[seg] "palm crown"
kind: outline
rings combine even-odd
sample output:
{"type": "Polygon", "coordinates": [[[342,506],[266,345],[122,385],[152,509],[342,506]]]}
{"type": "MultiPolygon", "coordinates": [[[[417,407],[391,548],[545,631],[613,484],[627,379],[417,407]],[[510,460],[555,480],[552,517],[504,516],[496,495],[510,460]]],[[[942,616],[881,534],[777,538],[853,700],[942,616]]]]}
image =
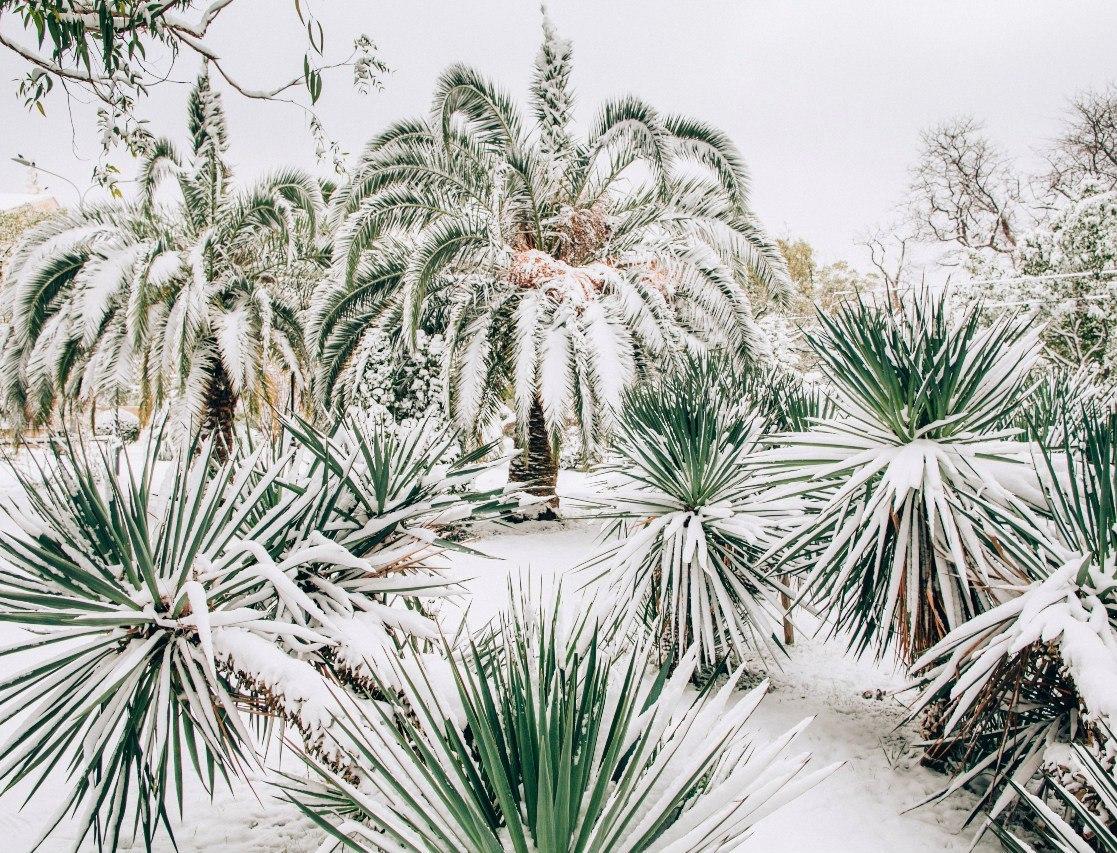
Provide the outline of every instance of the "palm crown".
{"type": "Polygon", "coordinates": [[[747,353],[753,344],[749,286],[760,286],[782,296],[787,286],[785,262],[757,225],[747,203],[747,171],[738,151],[724,134],[700,122],[661,114],[635,97],[604,103],[583,140],[572,131],[571,48],[547,22],[529,99],[535,126],[532,131],[509,97],[469,67],[453,65],[438,79],[431,117],[399,122],[369,142],[349,183],[335,194],[332,213],[338,226],[332,281],[319,293],[312,323],[320,353],[319,390],[327,405],[340,403],[338,382],[362,335],[373,329],[405,329],[404,340],[424,326],[446,332],[450,411],[464,430],[477,432],[505,400],[514,403],[520,434],[544,431],[554,441],[570,416],[578,419],[587,445],[599,440],[625,387],[654,358],[666,352],[714,347],[747,353]]]}
{"type": "Polygon", "coordinates": [[[57,218],[32,231],[14,256],[3,303],[11,324],[3,353],[9,409],[35,423],[47,419],[58,399],[91,400],[116,397],[138,387],[141,405],[148,409],[171,396],[184,396],[189,414],[228,436],[237,401],[257,403],[265,396],[269,365],[278,365],[299,377],[302,349],[296,294],[289,285],[320,253],[314,240],[323,197],[315,179],[292,169],[273,174],[247,189],[233,190],[229,168],[221,158],[227,146],[225,121],[218,95],[203,74],[192,91],[188,103],[192,160],[184,162],[167,139],[156,142],[141,171],[139,196],[133,203],[88,208],[57,218]],[[168,178],[174,178],[178,199],[173,206],[160,202],[168,178]]]}

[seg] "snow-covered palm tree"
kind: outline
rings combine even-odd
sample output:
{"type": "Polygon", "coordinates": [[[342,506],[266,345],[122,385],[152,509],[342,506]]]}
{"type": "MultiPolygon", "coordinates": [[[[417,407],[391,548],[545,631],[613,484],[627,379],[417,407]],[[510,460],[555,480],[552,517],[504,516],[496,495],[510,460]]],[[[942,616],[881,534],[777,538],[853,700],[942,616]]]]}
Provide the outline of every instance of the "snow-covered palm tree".
{"type": "Polygon", "coordinates": [[[291,285],[320,255],[315,228],[322,206],[321,188],[311,176],[291,169],[275,173],[246,188],[235,189],[223,155],[227,146],[226,124],[218,95],[203,74],[189,96],[188,107],[192,158],[183,160],[168,140],[157,141],[142,168],[138,198],[131,203],[92,207],[58,217],[33,230],[14,255],[2,302],[10,327],[3,351],[4,397],[12,414],[38,423],[48,418],[59,401],[113,399],[136,388],[146,410],[169,398],[184,398],[187,412],[201,425],[229,438],[238,400],[255,406],[269,394],[269,368],[274,365],[296,377],[301,376],[302,342],[296,294],[291,285]]]}
{"type": "Polygon", "coordinates": [[[333,405],[338,384],[363,334],[402,328],[404,345],[423,326],[446,334],[449,411],[467,433],[479,433],[505,400],[515,407],[519,437],[526,450],[517,475],[534,481],[542,493],[554,487],[559,433],[572,417],[580,423],[585,445],[599,443],[623,390],[652,362],[669,352],[715,348],[747,354],[754,345],[749,287],[763,288],[782,297],[788,289],[785,263],[749,210],[747,171],[737,148],[723,133],[699,121],[661,114],[639,98],[625,97],[603,104],[582,139],[574,134],[570,46],[546,20],[530,96],[532,128],[508,95],[471,68],[453,65],[438,80],[431,117],[398,122],[369,142],[348,184],[337,191],[332,204],[338,231],[331,282],[319,292],[312,317],[320,361],[317,383],[323,401],[333,405]]]}

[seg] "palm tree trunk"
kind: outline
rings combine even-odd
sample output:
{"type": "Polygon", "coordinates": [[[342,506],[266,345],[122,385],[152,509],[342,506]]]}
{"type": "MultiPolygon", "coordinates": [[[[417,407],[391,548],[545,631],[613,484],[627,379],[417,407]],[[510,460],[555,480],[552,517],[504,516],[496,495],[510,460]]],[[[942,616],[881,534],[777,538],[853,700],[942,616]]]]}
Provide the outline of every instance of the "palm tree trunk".
{"type": "Polygon", "coordinates": [[[223,364],[218,356],[214,359],[204,396],[202,418],[202,435],[214,435],[214,457],[219,461],[225,461],[231,453],[234,444],[235,430],[234,423],[237,398],[223,364]]]}
{"type": "Polygon", "coordinates": [[[546,424],[540,399],[536,398],[529,411],[527,427],[527,444],[521,453],[514,457],[509,466],[509,480],[517,482],[522,482],[526,484],[524,489],[528,494],[548,497],[547,505],[552,511],[558,507],[558,499],[555,495],[558,472],[558,458],[551,441],[551,436],[546,424]]]}

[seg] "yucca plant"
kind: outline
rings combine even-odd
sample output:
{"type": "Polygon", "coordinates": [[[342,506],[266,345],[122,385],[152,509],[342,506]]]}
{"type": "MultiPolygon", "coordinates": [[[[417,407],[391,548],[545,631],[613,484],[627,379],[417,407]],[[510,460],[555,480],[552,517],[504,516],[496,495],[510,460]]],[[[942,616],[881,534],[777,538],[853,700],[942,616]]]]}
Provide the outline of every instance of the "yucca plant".
{"type": "Polygon", "coordinates": [[[943,296],[918,290],[897,309],[865,302],[848,302],[819,317],[820,329],[810,339],[830,386],[833,414],[818,420],[804,431],[779,434],[764,439],[774,447],[763,457],[773,474],[822,499],[817,512],[773,550],[776,566],[812,548],[819,549],[803,594],[829,611],[834,628],[849,630],[851,647],[859,653],[871,647],[881,654],[892,644],[907,663],[959,625],[998,601],[997,587],[1020,578],[985,535],[986,506],[1012,505],[1036,494],[1021,487],[1030,472],[1027,449],[1015,430],[999,428],[1028,395],[1027,375],[1039,352],[1038,334],[1026,321],[1004,317],[982,328],[977,309],[953,318],[943,296]]]}
{"type": "Polygon", "coordinates": [[[289,795],[343,846],[353,850],[440,851],[594,851],[695,851],[731,849],[757,821],[824,778],[834,767],[808,772],[806,755],[783,755],[805,724],[768,743],[744,731],[744,725],[766,689],[765,685],[734,701],[738,672],[717,692],[692,693],[687,684],[698,657],[689,651],[670,678],[664,667],[654,679],[646,673],[652,654],[645,644],[615,658],[591,625],[565,631],[553,614],[516,612],[498,625],[496,641],[451,657],[448,685],[421,666],[408,679],[406,713],[378,705],[344,722],[346,738],[355,743],[359,780],[354,783],[315,763],[319,784],[291,783],[289,795]]]}
{"type": "Polygon", "coordinates": [[[299,311],[303,284],[328,256],[317,237],[322,198],[318,181],[301,171],[286,169],[238,189],[224,158],[228,135],[219,96],[203,73],[187,99],[191,158],[183,159],[169,140],[157,140],[142,166],[138,197],[132,202],[85,208],[50,219],[29,232],[13,256],[0,307],[12,330],[3,347],[3,396],[9,417],[42,424],[63,405],[128,398],[136,387],[145,414],[169,399],[179,402],[174,412],[219,435],[218,454],[232,449],[233,419],[240,405],[260,411],[275,399],[281,377],[300,384],[306,368],[299,311]]]}
{"type": "MultiPolygon", "coordinates": [[[[274,552],[278,572],[301,566],[291,579],[320,610],[307,623],[334,641],[323,655],[334,674],[344,682],[368,685],[373,669],[387,677],[390,662],[408,639],[437,640],[440,635],[428,604],[463,591],[440,555],[448,549],[471,551],[460,541],[469,524],[503,518],[520,505],[519,495],[505,486],[478,486],[476,480],[507,461],[494,453],[496,445],[485,445],[463,453],[457,445],[455,430],[430,420],[406,427],[352,415],[325,432],[300,419],[287,420],[276,456],[281,467],[271,486],[279,506],[257,530],[254,549],[262,560],[274,552]]],[[[286,614],[287,602],[280,601],[277,612],[286,614]]],[[[303,608],[295,607],[290,617],[298,619],[303,608]]]]}
{"type": "Polygon", "coordinates": [[[729,397],[737,383],[725,381],[720,360],[696,360],[658,382],[637,387],[627,395],[618,418],[611,463],[605,466],[596,511],[608,522],[607,535],[619,537],[584,564],[591,581],[605,581],[618,616],[635,619],[656,638],[663,653],[678,660],[684,650],[694,645],[703,666],[742,660],[751,650],[773,651],[779,647],[773,632],[782,614],[780,595],[790,591],[758,559],[801,519],[801,502],[773,488],[754,462],[765,421],[749,406],[729,397]]]}
{"type": "Polygon", "coordinates": [[[979,805],[987,807],[993,818],[1003,812],[1038,771],[1050,745],[1086,739],[1117,714],[1117,488],[1117,414],[1088,407],[1063,421],[1061,447],[1044,449],[1039,455],[1038,474],[1047,502],[1046,513],[1031,518],[1002,520],[1000,543],[1018,564],[1026,567],[1032,582],[1012,590],[1009,599],[950,632],[913,664],[922,677],[922,691],[912,713],[936,704],[942,707],[942,732],[931,747],[935,750],[955,749],[957,775],[943,796],[982,774],[991,781],[979,805]]]}
{"type": "Polygon", "coordinates": [[[517,500],[500,488],[477,490],[472,481],[501,460],[483,461],[490,447],[460,454],[451,431],[423,424],[410,431],[350,420],[327,435],[300,421],[292,421],[278,446],[243,451],[218,464],[213,435],[170,465],[165,489],[152,488],[162,434],[152,439],[140,470],[114,468],[106,459],[75,444],[21,480],[31,511],[8,507],[18,532],[0,535],[8,565],[0,569],[0,616],[41,635],[2,654],[57,648],[55,654],[0,683],[0,720],[26,715],[0,760],[0,778],[9,786],[29,777],[39,784],[62,761],[75,785],[68,808],[100,844],[114,849],[129,818],[149,846],[160,824],[170,830],[167,808],[172,793],[182,802],[183,779],[194,769],[208,788],[254,764],[276,721],[293,730],[302,747],[341,774],[349,774],[348,753],[324,735],[333,725],[347,686],[358,692],[393,679],[397,650],[443,639],[422,602],[458,591],[437,559],[443,549],[466,547],[443,537],[453,525],[503,515],[517,500]]]}
{"type": "Polygon", "coordinates": [[[1024,406],[1012,412],[1007,425],[1029,432],[1045,446],[1060,447],[1065,437],[1061,431],[1067,421],[1067,413],[1079,411],[1085,407],[1097,407],[1100,412],[1113,407],[1115,400],[1114,388],[1101,380],[1095,372],[1082,368],[1073,371],[1048,364],[1039,364],[1033,371],[1032,390],[1024,406]]]}
{"type": "Polygon", "coordinates": [[[154,440],[140,470],[117,472],[108,460],[71,444],[67,454],[47,461],[33,474],[18,474],[30,507],[5,506],[14,527],[0,533],[0,619],[22,625],[33,636],[0,652],[4,657],[30,652],[33,662],[0,681],[0,721],[17,723],[0,750],[0,778],[7,787],[28,779],[37,790],[56,769],[62,769],[73,786],[48,831],[69,820],[100,847],[115,849],[124,833],[140,831],[148,848],[161,824],[171,833],[168,810],[172,796],[182,805],[184,779],[193,773],[209,789],[255,762],[255,742],[237,707],[243,695],[239,673],[277,655],[298,681],[300,690],[287,698],[273,696],[278,714],[300,718],[306,731],[328,720],[329,692],[308,665],[286,657],[276,644],[279,637],[320,645],[329,640],[295,621],[276,619],[272,605],[278,596],[294,598],[284,579],[268,574],[241,544],[254,536],[252,520],[264,482],[251,483],[244,466],[214,466],[212,439],[174,468],[168,491],[158,495],[153,487],[158,440],[154,440]]]}
{"type": "Polygon", "coordinates": [[[694,392],[708,395],[710,404],[725,409],[729,416],[747,420],[757,414],[764,420],[766,432],[787,432],[807,429],[812,422],[833,415],[834,409],[824,387],[784,368],[759,362],[742,363],[722,351],[696,355],[687,353],[668,361],[651,381],[663,382],[666,377],[674,377],[694,386],[694,392]]]}
{"type": "Polygon", "coordinates": [[[450,415],[467,434],[481,433],[506,401],[514,411],[522,450],[514,475],[541,494],[554,494],[558,443],[568,420],[579,422],[586,451],[600,445],[622,393],[650,361],[669,353],[713,345],[747,352],[754,341],[749,286],[757,282],[780,298],[790,293],[785,263],[750,211],[746,168],[737,148],[723,133],[697,120],[662,114],[633,96],[604,103],[583,139],[574,136],[571,46],[547,21],[529,99],[535,127],[530,128],[510,97],[473,69],[456,64],[439,77],[430,118],[399,122],[372,140],[331,205],[338,232],[332,280],[317,296],[313,323],[320,361],[316,387],[327,404],[363,336],[388,330],[407,341],[420,327],[446,337],[450,415]]]}
{"type": "MultiPolygon", "coordinates": [[[[1072,750],[1076,771],[1067,782],[1054,777],[1048,780],[1047,797],[1041,797],[1020,786],[1015,786],[1027,816],[1026,821],[1043,843],[1043,849],[1063,853],[1117,853],[1117,782],[1112,764],[1107,769],[1094,752],[1077,743],[1072,750]]],[[[1001,820],[992,826],[1007,853],[1036,853],[1036,849],[1018,833],[1015,827],[1001,820]]],[[[1112,742],[1112,733],[1106,730],[1105,741],[1112,742]]],[[[1022,815],[1014,815],[1017,823],[1021,822],[1022,815]]]]}

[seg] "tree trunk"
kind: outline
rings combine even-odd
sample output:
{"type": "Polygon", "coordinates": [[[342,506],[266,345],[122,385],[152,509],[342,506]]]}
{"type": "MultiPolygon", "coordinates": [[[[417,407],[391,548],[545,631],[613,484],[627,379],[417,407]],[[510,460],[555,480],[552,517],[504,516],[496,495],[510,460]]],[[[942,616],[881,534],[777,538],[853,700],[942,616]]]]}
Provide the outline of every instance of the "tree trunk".
{"type": "Polygon", "coordinates": [[[205,392],[202,416],[202,432],[204,436],[213,435],[214,439],[213,453],[216,460],[223,463],[229,456],[233,447],[235,435],[234,423],[237,400],[237,396],[232,387],[224,366],[219,357],[215,357],[205,392]]]}
{"type": "Polygon", "coordinates": [[[509,468],[509,480],[517,482],[522,482],[526,484],[524,489],[528,494],[548,497],[546,504],[552,515],[558,506],[558,499],[555,495],[558,471],[558,461],[545,420],[541,403],[537,397],[530,408],[527,426],[527,445],[511,462],[509,468]]]}

